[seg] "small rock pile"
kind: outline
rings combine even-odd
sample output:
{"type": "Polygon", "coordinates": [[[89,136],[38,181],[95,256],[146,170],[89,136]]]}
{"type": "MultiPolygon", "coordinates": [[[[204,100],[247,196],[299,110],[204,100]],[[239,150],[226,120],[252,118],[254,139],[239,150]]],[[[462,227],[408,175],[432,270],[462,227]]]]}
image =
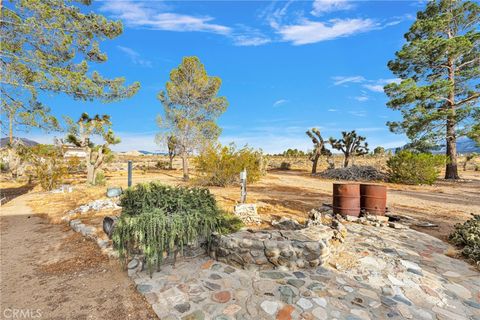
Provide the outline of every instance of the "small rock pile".
{"type": "Polygon", "coordinates": [[[245,224],[261,224],[262,221],[260,217],[257,212],[257,208],[255,204],[239,204],[234,207],[234,214],[240,218],[245,224]]]}
{"type": "Polygon", "coordinates": [[[92,210],[95,211],[99,211],[109,209],[120,209],[121,207],[117,205],[116,201],[112,199],[98,199],[84,205],[79,206],[75,209],[68,211],[64,217],[62,219],[63,221],[67,221],[67,222],[71,220],[71,217],[77,214],[84,214],[92,210]]]}
{"type": "Polygon", "coordinates": [[[359,217],[347,215],[334,214],[332,208],[329,206],[325,205],[317,209],[312,209],[309,214],[309,220],[306,224],[330,224],[334,229],[336,224],[341,224],[345,222],[352,222],[361,224],[366,225],[370,225],[376,227],[390,227],[396,229],[405,229],[409,227],[398,222],[388,221],[390,220],[389,216],[375,215],[367,213],[369,212],[362,211],[359,217]]]}

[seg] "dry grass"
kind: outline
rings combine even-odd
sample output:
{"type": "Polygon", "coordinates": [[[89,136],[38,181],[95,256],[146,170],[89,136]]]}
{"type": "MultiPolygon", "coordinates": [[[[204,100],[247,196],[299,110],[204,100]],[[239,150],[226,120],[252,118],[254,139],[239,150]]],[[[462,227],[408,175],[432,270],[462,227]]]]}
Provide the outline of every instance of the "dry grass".
{"type": "Polygon", "coordinates": [[[53,223],[61,223],[61,219],[65,214],[65,213],[91,201],[105,197],[105,187],[88,187],[85,185],[79,185],[74,187],[73,193],[59,193],[43,192],[35,194],[28,204],[35,213],[44,214],[53,223]]]}

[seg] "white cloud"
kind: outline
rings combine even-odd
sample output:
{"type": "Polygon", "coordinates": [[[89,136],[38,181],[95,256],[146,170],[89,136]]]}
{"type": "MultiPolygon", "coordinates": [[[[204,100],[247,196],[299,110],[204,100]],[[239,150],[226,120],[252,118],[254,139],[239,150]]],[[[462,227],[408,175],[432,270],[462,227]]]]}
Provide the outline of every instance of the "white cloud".
{"type": "Polygon", "coordinates": [[[367,114],[365,110],[351,110],[353,111],[348,111],[348,113],[354,116],[359,117],[366,117],[367,114]]]}
{"type": "Polygon", "coordinates": [[[278,100],[273,103],[273,107],[275,107],[279,106],[288,102],[288,100],[284,99],[280,99],[278,100]]]}
{"type": "Polygon", "coordinates": [[[326,110],[329,112],[335,112],[339,110],[335,109],[331,108],[331,109],[326,110]]]}
{"type": "Polygon", "coordinates": [[[372,80],[368,81],[371,83],[364,84],[363,87],[371,91],[376,92],[383,92],[384,90],[384,86],[391,83],[400,83],[401,81],[402,80],[398,78],[394,78],[392,79],[384,79],[372,80]]]}
{"type": "Polygon", "coordinates": [[[266,44],[272,41],[269,38],[261,36],[243,35],[237,35],[232,37],[235,45],[240,46],[258,46],[266,44]]]}
{"type": "Polygon", "coordinates": [[[283,41],[291,42],[295,45],[303,45],[325,41],[369,31],[377,27],[377,23],[370,19],[334,19],[327,22],[320,22],[303,19],[300,23],[291,25],[277,26],[276,29],[281,36],[283,41]]]}
{"type": "Polygon", "coordinates": [[[315,0],[313,4],[313,8],[311,12],[312,15],[318,16],[325,13],[335,11],[351,9],[354,5],[352,3],[346,0],[315,0]]]}
{"type": "Polygon", "coordinates": [[[334,85],[339,85],[347,83],[360,83],[365,81],[366,79],[362,76],[336,76],[331,78],[334,80],[334,85]]]}
{"type": "Polygon", "coordinates": [[[118,45],[117,48],[123,52],[129,57],[132,62],[133,63],[142,66],[148,67],[152,67],[152,65],[151,61],[141,58],[140,54],[134,50],[128,47],[118,45]]]}
{"type": "Polygon", "coordinates": [[[383,92],[383,85],[366,84],[362,86],[365,87],[365,88],[374,92],[383,92]]]}
{"type": "Polygon", "coordinates": [[[195,16],[170,12],[164,12],[167,8],[163,6],[147,6],[147,2],[136,2],[128,1],[112,1],[104,2],[100,8],[101,11],[108,12],[115,18],[123,20],[127,26],[149,28],[158,30],[187,32],[188,31],[195,31],[210,32],[224,35],[228,35],[232,31],[230,27],[212,23],[213,18],[208,16],[195,16]]]}
{"type": "Polygon", "coordinates": [[[369,97],[365,95],[362,95],[354,97],[357,101],[361,102],[365,102],[365,101],[369,100],[369,97]]]}

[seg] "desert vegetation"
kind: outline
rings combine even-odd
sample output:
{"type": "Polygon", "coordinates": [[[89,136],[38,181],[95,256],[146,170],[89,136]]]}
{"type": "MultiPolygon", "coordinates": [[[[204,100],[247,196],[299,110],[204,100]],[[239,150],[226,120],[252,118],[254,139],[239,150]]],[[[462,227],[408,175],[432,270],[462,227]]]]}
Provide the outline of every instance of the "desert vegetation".
{"type": "MultiPolygon", "coordinates": [[[[242,141],[254,141],[244,123],[253,122],[252,131],[266,132],[263,143],[276,151],[271,154],[248,144],[235,144],[231,135],[222,136],[223,116],[244,117],[242,108],[232,90],[252,86],[226,78],[209,57],[184,56],[169,67],[170,74],[161,69],[162,87],[148,83],[141,99],[157,99],[155,115],[148,119],[155,131],[122,132],[116,125],[131,120],[118,118],[119,112],[91,111],[96,104],[126,101],[139,93],[140,83],[127,81],[121,69],[101,68],[117,75],[112,79],[91,68],[108,60],[100,45],[123,34],[123,23],[94,12],[86,13],[92,1],[12,1],[1,8],[2,126],[7,140],[0,151],[1,161],[2,208],[7,203],[8,221],[5,228],[10,248],[18,242],[22,247],[20,258],[27,259],[28,246],[35,247],[37,259],[29,258],[27,269],[61,274],[81,265],[78,277],[90,264],[104,268],[107,258],[117,258],[140,292],[159,317],[169,317],[169,312],[183,319],[203,319],[205,310],[231,317],[292,319],[292,314],[304,318],[348,317],[349,313],[364,319],[389,315],[447,317],[458,311],[464,319],[477,313],[479,281],[475,282],[480,262],[480,206],[480,157],[474,152],[458,153],[459,140],[468,137],[480,148],[479,76],[480,72],[480,7],[475,2],[439,0],[426,3],[405,34],[404,44],[386,64],[395,78],[375,81],[362,76],[342,77],[334,85],[357,84],[364,89],[387,94],[384,108],[398,112],[399,118],[377,115],[388,122],[381,128],[347,124],[340,115],[333,122],[320,118],[309,121],[291,120],[305,110],[284,119],[284,106],[297,100],[276,99],[268,117],[261,112],[263,93],[251,100],[267,123],[282,123],[272,128],[255,119],[239,119],[234,125],[242,141]],[[53,224],[63,224],[65,231],[55,230],[55,237],[66,242],[59,234],[74,231],[98,247],[92,263],[87,257],[64,258],[66,263],[47,256],[48,264],[36,268],[32,261],[65,249],[61,244],[43,249],[48,243],[40,240],[53,224]],[[22,129],[56,133],[54,143],[39,143],[15,137],[22,129]],[[135,146],[146,136],[161,150],[115,152],[121,145],[120,135],[135,146]],[[72,99],[82,102],[74,112],[53,111],[47,103],[72,99]],[[377,141],[384,127],[409,141],[388,145],[377,141]],[[358,195],[332,194],[346,185],[357,187],[358,195]],[[360,194],[365,186],[385,191],[385,196],[360,194]],[[440,309],[448,298],[463,307],[454,310],[440,309]],[[346,214],[337,199],[353,201],[346,214]],[[373,199],[385,202],[370,208],[363,202],[373,199]],[[410,292],[405,283],[422,283],[410,292]],[[27,242],[29,234],[35,234],[35,241],[27,242]],[[296,125],[282,127],[286,122],[296,125]]],[[[209,31],[241,43],[249,43],[239,31],[210,22],[211,17],[195,18],[180,15],[181,25],[193,20],[209,31]]],[[[287,42],[293,29],[303,30],[309,23],[335,29],[325,24],[304,19],[301,26],[281,26],[269,18],[279,42],[287,42]]],[[[117,46],[139,68],[152,66],[133,49],[117,46]]],[[[374,101],[363,94],[349,99],[359,104],[374,101]]],[[[352,108],[348,114],[369,123],[364,113],[352,108]]],[[[154,10],[145,10],[144,16],[157,19],[174,14],[153,14],[154,10]]],[[[136,14],[148,4],[130,4],[136,14]]],[[[278,19],[291,4],[271,15],[278,19]]],[[[314,11],[309,13],[317,18],[326,12],[314,11]]],[[[90,273],[100,275],[99,267],[90,273]]],[[[108,11],[109,3],[99,11],[108,11]]]]}

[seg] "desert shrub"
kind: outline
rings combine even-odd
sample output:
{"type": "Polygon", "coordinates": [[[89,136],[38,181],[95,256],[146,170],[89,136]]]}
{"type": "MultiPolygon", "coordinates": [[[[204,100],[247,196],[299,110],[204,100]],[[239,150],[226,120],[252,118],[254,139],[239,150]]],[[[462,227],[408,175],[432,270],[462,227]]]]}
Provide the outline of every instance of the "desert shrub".
{"type": "Polygon", "coordinates": [[[158,169],[162,170],[166,170],[170,168],[169,166],[169,162],[167,161],[160,160],[155,163],[155,168],[158,169]]]}
{"type": "Polygon", "coordinates": [[[290,170],[291,168],[291,164],[288,162],[282,162],[280,165],[280,169],[283,170],[290,170]]]}
{"type": "Polygon", "coordinates": [[[120,204],[123,208],[122,213],[130,215],[135,215],[158,208],[168,212],[188,212],[192,210],[209,211],[218,210],[215,199],[208,189],[202,188],[196,188],[174,187],[155,182],[145,184],[138,184],[134,187],[126,189],[120,200],[120,204]]]}
{"type": "Polygon", "coordinates": [[[469,259],[473,260],[480,268],[480,215],[476,215],[472,214],[473,217],[462,224],[455,224],[455,231],[448,237],[455,245],[463,247],[462,254],[469,259]]]}
{"type": "Polygon", "coordinates": [[[205,241],[209,246],[211,234],[215,232],[231,232],[240,228],[238,219],[225,214],[219,209],[213,196],[207,189],[179,187],[170,187],[153,182],[149,184],[141,184],[126,190],[121,199],[122,213],[118,220],[112,237],[115,247],[119,252],[120,257],[123,258],[139,250],[145,255],[148,269],[152,272],[154,266],[159,266],[166,255],[182,253],[185,246],[196,244],[200,240],[205,241]]]}
{"type": "Polygon", "coordinates": [[[436,155],[425,153],[414,153],[410,151],[400,151],[390,158],[387,162],[389,178],[391,182],[407,184],[433,184],[439,175],[441,167],[445,164],[445,157],[441,155],[436,155]]]}
{"type": "Polygon", "coordinates": [[[20,156],[24,161],[28,162],[31,166],[33,178],[37,179],[43,190],[51,190],[56,188],[62,184],[68,173],[68,169],[60,149],[58,147],[51,145],[44,145],[40,144],[32,147],[23,147],[18,151],[20,156]]]}
{"type": "Polygon", "coordinates": [[[105,174],[103,170],[99,170],[96,174],[95,181],[95,185],[101,186],[105,186],[106,184],[106,179],[105,174]]]}
{"type": "Polygon", "coordinates": [[[243,169],[247,169],[247,182],[252,183],[258,181],[264,173],[263,170],[264,166],[262,152],[246,147],[238,150],[235,145],[223,146],[218,144],[213,146],[206,147],[195,160],[196,167],[199,173],[198,182],[205,185],[226,186],[239,182],[239,174],[243,169]]]}
{"type": "Polygon", "coordinates": [[[8,171],[8,164],[3,162],[0,162],[0,172],[2,172],[3,173],[8,171]]]}

